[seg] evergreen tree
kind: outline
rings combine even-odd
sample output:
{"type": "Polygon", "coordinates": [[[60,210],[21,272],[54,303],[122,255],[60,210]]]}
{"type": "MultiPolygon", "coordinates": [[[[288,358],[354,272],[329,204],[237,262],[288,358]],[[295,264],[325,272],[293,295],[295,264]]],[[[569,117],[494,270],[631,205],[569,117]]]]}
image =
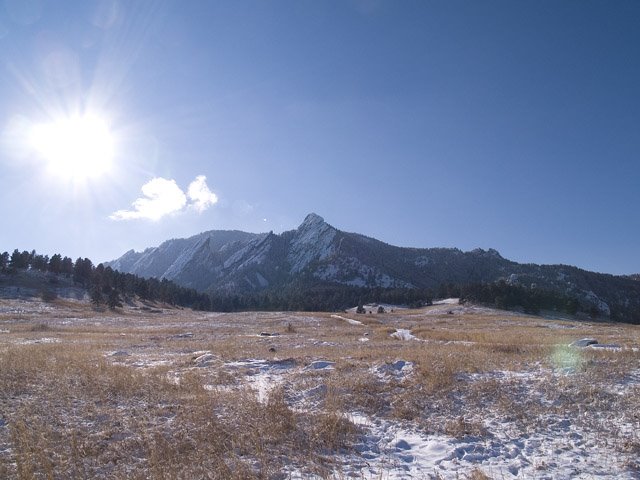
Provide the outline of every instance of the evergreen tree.
{"type": "Polygon", "coordinates": [[[76,261],[74,265],[73,275],[74,281],[80,283],[86,287],[90,284],[93,267],[91,260],[87,258],[83,258],[79,257],[76,261]]]}
{"type": "Polygon", "coordinates": [[[73,273],[74,269],[74,265],[73,260],[69,257],[65,256],[62,260],[61,265],[61,271],[65,276],[70,277],[73,273]]]}
{"type": "Polygon", "coordinates": [[[9,270],[13,272],[17,271],[19,269],[25,268],[22,262],[22,258],[21,254],[18,249],[15,249],[12,253],[9,262],[9,270]]]}
{"type": "Polygon", "coordinates": [[[104,302],[104,299],[101,290],[95,285],[93,285],[90,291],[90,295],[91,303],[97,308],[101,306],[104,302]]]}
{"type": "Polygon", "coordinates": [[[43,272],[47,271],[49,261],[49,257],[45,255],[35,255],[33,259],[32,266],[32,268],[43,272]]]}
{"type": "Polygon", "coordinates": [[[61,273],[62,269],[62,256],[59,254],[55,254],[50,258],[49,262],[48,269],[51,273],[57,274],[61,273]]]}
{"type": "Polygon", "coordinates": [[[113,288],[110,288],[108,293],[107,300],[107,305],[110,310],[114,310],[119,307],[123,306],[122,302],[121,304],[120,296],[117,290],[113,288]]]}
{"type": "Polygon", "coordinates": [[[0,272],[6,272],[9,266],[10,257],[9,253],[5,251],[1,254],[0,255],[0,272]]]}

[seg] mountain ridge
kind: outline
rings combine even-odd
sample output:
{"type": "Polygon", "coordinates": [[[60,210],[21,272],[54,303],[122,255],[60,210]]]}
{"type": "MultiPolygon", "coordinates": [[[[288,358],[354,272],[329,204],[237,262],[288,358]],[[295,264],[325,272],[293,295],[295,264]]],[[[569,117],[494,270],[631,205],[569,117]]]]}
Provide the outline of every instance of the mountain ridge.
{"type": "Polygon", "coordinates": [[[550,265],[522,264],[503,258],[497,250],[477,248],[466,252],[456,248],[423,248],[394,246],[373,238],[336,229],[317,214],[309,213],[297,229],[277,234],[270,232],[258,234],[232,230],[210,230],[185,239],[171,239],[141,252],[129,251],[119,258],[105,264],[115,269],[145,277],[166,278],[186,287],[213,294],[230,294],[236,292],[256,292],[284,287],[293,284],[309,287],[320,285],[392,289],[435,289],[442,284],[480,284],[502,281],[510,285],[517,285],[532,289],[548,289],[576,298],[605,317],[624,312],[640,310],[640,284],[634,276],[625,277],[586,271],[570,265],[550,265]]]}

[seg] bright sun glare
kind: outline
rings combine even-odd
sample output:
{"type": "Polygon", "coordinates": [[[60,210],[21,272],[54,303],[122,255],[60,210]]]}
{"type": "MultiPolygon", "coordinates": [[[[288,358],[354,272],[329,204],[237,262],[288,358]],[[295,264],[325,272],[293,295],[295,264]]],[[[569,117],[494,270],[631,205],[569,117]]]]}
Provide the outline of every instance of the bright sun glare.
{"type": "Polygon", "coordinates": [[[106,122],[98,116],[83,115],[59,119],[50,123],[35,125],[31,132],[31,144],[46,161],[50,170],[63,177],[77,180],[81,180],[99,177],[109,172],[113,160],[114,148],[113,138],[106,122]]]}

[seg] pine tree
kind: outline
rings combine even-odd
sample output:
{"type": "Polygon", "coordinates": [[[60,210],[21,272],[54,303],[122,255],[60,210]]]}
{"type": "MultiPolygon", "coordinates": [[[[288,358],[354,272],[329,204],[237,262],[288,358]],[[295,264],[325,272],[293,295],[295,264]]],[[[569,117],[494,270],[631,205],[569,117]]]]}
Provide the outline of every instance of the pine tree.
{"type": "Polygon", "coordinates": [[[104,299],[102,293],[97,285],[93,285],[90,291],[90,293],[91,303],[97,308],[101,306],[104,302],[104,299]]]}
{"type": "Polygon", "coordinates": [[[70,277],[73,273],[74,269],[74,265],[73,260],[69,257],[65,256],[62,260],[61,265],[61,271],[65,276],[70,277]]]}
{"type": "Polygon", "coordinates": [[[49,261],[49,257],[45,255],[39,255],[39,254],[34,256],[32,264],[32,268],[36,270],[43,271],[43,272],[47,270],[48,265],[49,261]]]}
{"type": "Polygon", "coordinates": [[[49,262],[48,269],[51,273],[57,274],[61,273],[62,269],[62,256],[59,254],[55,254],[50,258],[49,262]]]}
{"type": "Polygon", "coordinates": [[[74,266],[73,275],[74,281],[80,283],[86,287],[90,283],[91,277],[93,270],[93,265],[91,261],[87,258],[83,258],[79,257],[76,261],[74,266]]]}
{"type": "Polygon", "coordinates": [[[115,289],[111,288],[109,291],[107,299],[107,306],[108,306],[110,310],[114,310],[119,307],[123,306],[121,302],[119,292],[115,289]]]}
{"type": "Polygon", "coordinates": [[[9,253],[5,251],[1,254],[0,255],[0,272],[4,272],[7,271],[9,264],[10,257],[9,253]]]}
{"type": "MultiPolygon", "coordinates": [[[[9,270],[13,272],[17,271],[18,269],[22,269],[27,268],[23,261],[23,257],[19,250],[15,249],[12,253],[9,262],[9,270]]],[[[28,256],[28,252],[27,253],[28,256]]]]}

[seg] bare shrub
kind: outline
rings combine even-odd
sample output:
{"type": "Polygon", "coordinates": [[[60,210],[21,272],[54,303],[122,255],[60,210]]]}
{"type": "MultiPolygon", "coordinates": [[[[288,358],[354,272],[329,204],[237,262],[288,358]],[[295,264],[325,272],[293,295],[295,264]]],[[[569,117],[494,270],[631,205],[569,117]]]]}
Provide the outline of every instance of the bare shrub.
{"type": "Polygon", "coordinates": [[[43,323],[39,323],[34,325],[30,328],[31,333],[32,332],[46,332],[51,330],[51,327],[48,325],[43,323]]]}
{"type": "Polygon", "coordinates": [[[491,476],[490,478],[481,468],[475,467],[465,478],[469,480],[491,480],[491,476]]]}
{"type": "Polygon", "coordinates": [[[464,416],[461,416],[456,419],[447,422],[445,428],[445,432],[449,435],[455,438],[461,439],[467,436],[486,436],[486,430],[480,422],[467,420],[464,416]]]}
{"type": "Polygon", "coordinates": [[[49,303],[53,302],[58,298],[57,293],[53,290],[49,289],[45,289],[40,292],[40,297],[44,302],[48,302],[49,303]]]}

